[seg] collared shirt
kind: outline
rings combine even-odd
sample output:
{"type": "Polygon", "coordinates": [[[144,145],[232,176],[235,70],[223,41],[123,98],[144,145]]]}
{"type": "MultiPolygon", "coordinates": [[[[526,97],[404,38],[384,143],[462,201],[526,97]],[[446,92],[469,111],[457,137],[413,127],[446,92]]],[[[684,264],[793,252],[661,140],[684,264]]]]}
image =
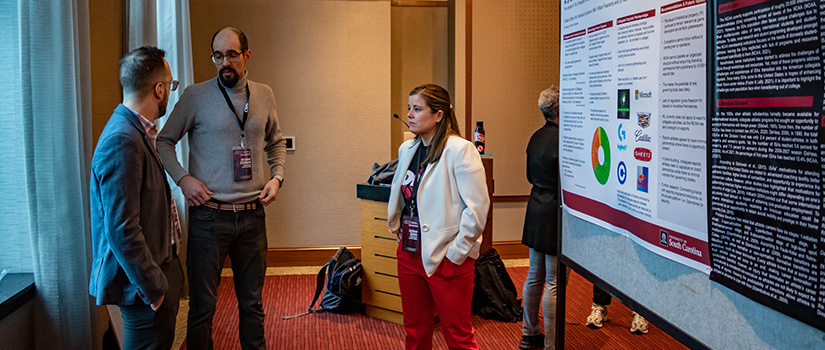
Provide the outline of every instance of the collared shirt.
{"type": "Polygon", "coordinates": [[[156,147],[156,143],[158,132],[159,129],[157,125],[136,111],[129,109],[138,116],[139,116],[139,120],[143,127],[145,131],[147,136],[150,140],[153,147],[156,147]]]}
{"type": "MultiPolygon", "coordinates": [[[[171,239],[172,245],[176,247],[176,254],[179,254],[180,250],[180,246],[175,243],[180,242],[181,232],[181,227],[179,215],[175,201],[172,195],[171,205],[172,225],[172,230],[173,234],[171,239]]],[[[139,117],[138,119],[143,127],[154,149],[153,150],[157,156],[156,141],[159,129],[157,125],[136,111],[127,108],[139,117]]],[[[160,159],[158,154],[158,159],[160,159]]]]}

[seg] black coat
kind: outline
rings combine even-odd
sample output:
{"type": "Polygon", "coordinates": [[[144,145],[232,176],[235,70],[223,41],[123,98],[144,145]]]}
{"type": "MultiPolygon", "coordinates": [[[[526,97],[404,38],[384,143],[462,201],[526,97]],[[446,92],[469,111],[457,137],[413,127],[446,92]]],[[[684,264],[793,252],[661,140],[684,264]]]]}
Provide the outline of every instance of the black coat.
{"type": "Polygon", "coordinates": [[[527,149],[527,179],[533,185],[527,206],[522,240],[522,244],[544,254],[557,255],[557,235],[559,218],[559,158],[558,143],[559,125],[553,122],[547,122],[545,126],[535,132],[529,142],[527,149]]]}

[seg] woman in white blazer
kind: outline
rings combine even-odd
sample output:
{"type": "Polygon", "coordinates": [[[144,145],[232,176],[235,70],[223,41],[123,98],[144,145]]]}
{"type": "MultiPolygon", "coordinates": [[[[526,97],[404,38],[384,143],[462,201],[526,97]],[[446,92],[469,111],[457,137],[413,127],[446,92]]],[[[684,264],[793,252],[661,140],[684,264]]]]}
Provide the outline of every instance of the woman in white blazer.
{"type": "Polygon", "coordinates": [[[461,137],[448,92],[438,85],[426,84],[414,89],[410,92],[407,116],[411,131],[416,137],[403,143],[399,149],[399,159],[391,189],[388,208],[388,228],[398,236],[398,273],[406,335],[406,349],[432,349],[433,313],[438,312],[446,342],[450,349],[477,349],[471,318],[471,307],[474,278],[474,262],[478,256],[490,203],[483,166],[479,155],[473,144],[461,137]]]}

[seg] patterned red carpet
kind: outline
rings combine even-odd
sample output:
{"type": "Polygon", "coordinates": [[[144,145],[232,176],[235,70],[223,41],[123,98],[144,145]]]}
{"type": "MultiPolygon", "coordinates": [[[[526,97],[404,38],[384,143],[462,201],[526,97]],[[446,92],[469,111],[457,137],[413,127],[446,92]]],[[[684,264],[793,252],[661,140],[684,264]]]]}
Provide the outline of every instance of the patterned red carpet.
{"type": "MultiPolygon", "coordinates": [[[[403,349],[404,329],[400,325],[360,315],[315,314],[289,320],[281,320],[282,316],[304,312],[314,293],[315,275],[285,275],[281,276],[267,276],[264,289],[264,304],[266,316],[266,341],[269,349],[403,349]]],[[[565,349],[687,349],[652,324],[647,335],[630,334],[631,310],[614,300],[609,309],[609,320],[602,329],[594,330],[583,326],[590,312],[592,284],[577,274],[571,273],[568,288],[566,335],[565,349]]],[[[220,284],[218,308],[214,324],[215,349],[239,349],[237,305],[234,296],[232,278],[224,277],[220,284]]],[[[517,349],[521,338],[521,323],[504,323],[472,316],[477,340],[481,349],[517,349]]],[[[519,291],[526,277],[527,267],[508,268],[508,270],[519,291]]],[[[434,349],[447,349],[440,328],[436,327],[434,349]]]]}

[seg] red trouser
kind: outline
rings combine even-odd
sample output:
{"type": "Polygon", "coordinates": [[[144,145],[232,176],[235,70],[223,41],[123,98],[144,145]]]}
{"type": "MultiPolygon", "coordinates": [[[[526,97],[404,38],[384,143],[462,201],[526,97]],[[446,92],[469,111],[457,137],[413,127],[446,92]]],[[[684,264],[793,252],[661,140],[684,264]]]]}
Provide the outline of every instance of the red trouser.
{"type": "Polygon", "coordinates": [[[406,349],[432,349],[433,323],[434,312],[438,310],[439,320],[449,349],[478,349],[471,320],[471,308],[474,280],[474,259],[468,258],[460,265],[454,264],[445,257],[433,275],[428,277],[424,269],[420,255],[403,252],[399,248],[397,252],[398,262],[398,276],[402,302],[404,325],[407,334],[405,342],[406,349]]]}

